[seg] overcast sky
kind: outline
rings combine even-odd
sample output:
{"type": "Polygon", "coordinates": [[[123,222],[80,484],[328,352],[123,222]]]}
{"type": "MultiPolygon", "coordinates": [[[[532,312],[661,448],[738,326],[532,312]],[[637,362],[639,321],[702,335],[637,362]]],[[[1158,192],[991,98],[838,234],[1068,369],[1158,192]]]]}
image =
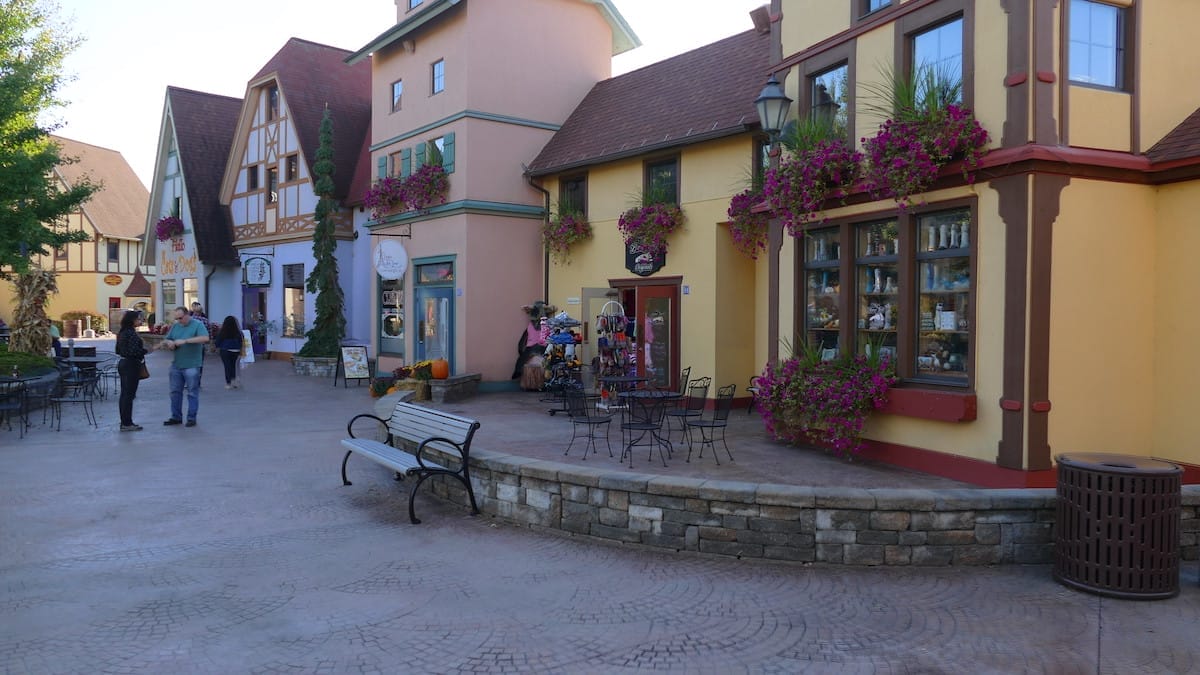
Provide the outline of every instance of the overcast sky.
{"type": "MultiPolygon", "coordinates": [[[[75,78],[62,92],[69,105],[52,113],[51,120],[63,124],[56,134],[120,151],[148,187],[151,177],[165,89],[169,85],[237,97],[243,97],[246,83],[291,36],[355,50],[395,23],[396,9],[393,0],[290,0],[282,4],[248,0],[207,0],[201,3],[172,0],[58,0],[62,13],[85,43],[66,60],[66,73],[75,78]]],[[[644,45],[614,59],[614,74],[623,73],[751,28],[749,12],[767,0],[613,0],[644,45]]]]}

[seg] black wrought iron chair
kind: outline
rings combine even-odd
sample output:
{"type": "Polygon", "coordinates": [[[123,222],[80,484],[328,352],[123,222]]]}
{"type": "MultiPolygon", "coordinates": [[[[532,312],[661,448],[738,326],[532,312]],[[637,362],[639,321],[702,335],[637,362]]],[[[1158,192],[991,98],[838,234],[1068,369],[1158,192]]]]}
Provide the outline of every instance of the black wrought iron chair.
{"type": "Polygon", "coordinates": [[[690,429],[699,429],[701,437],[701,445],[698,458],[702,458],[704,446],[712,447],[714,459],[719,466],[719,458],[715,449],[715,440],[719,436],[731,462],[733,458],[725,439],[725,433],[736,390],[736,385],[731,384],[719,388],[713,413],[711,418],[690,419],[686,422],[689,428],[688,440],[689,444],[688,462],[690,462],[692,447],[690,429]]]}
{"type": "Polygon", "coordinates": [[[747,415],[749,415],[756,405],[758,394],[760,390],[758,383],[758,376],[751,376],[749,382],[749,386],[745,389],[750,396],[750,400],[747,406],[747,415]]]}
{"type": "Polygon", "coordinates": [[[105,361],[97,365],[96,369],[99,374],[99,394],[101,398],[107,399],[111,386],[111,391],[119,391],[120,376],[118,370],[118,365],[120,358],[114,354],[105,361]]]}
{"type": "Polygon", "coordinates": [[[686,439],[688,428],[686,423],[688,419],[699,418],[703,413],[706,404],[708,391],[711,385],[711,378],[704,377],[690,381],[684,391],[684,396],[679,407],[669,409],[666,413],[667,417],[668,437],[670,436],[673,419],[679,421],[680,439],[681,443],[686,439]]]}
{"type": "Polygon", "coordinates": [[[28,426],[28,409],[26,395],[26,384],[21,382],[0,383],[0,421],[5,422],[9,431],[12,431],[12,420],[16,417],[18,424],[19,438],[23,438],[24,432],[28,426]]]}
{"type": "Polygon", "coordinates": [[[93,427],[98,427],[94,406],[94,400],[97,395],[99,374],[96,370],[82,371],[73,377],[60,379],[58,393],[49,399],[57,430],[61,432],[62,412],[62,406],[73,404],[82,406],[88,421],[93,427]]]}
{"type": "Polygon", "coordinates": [[[606,442],[610,457],[613,457],[609,434],[613,415],[601,413],[596,406],[600,396],[588,395],[581,390],[570,390],[565,393],[566,410],[572,422],[572,438],[563,456],[568,455],[576,439],[582,437],[587,439],[583,453],[583,459],[586,460],[589,448],[595,454],[597,434],[603,429],[603,437],[606,442]],[[581,428],[585,434],[581,434],[581,428]]]}
{"type": "Polygon", "coordinates": [[[648,459],[652,460],[654,447],[657,445],[662,463],[666,466],[666,456],[671,450],[670,441],[662,436],[665,414],[671,403],[669,399],[658,397],[625,396],[624,401],[626,407],[621,425],[624,448],[620,460],[622,463],[628,454],[631,469],[633,465],[633,449],[638,446],[649,446],[650,454],[648,459]],[[664,447],[668,453],[663,453],[664,447]]]}

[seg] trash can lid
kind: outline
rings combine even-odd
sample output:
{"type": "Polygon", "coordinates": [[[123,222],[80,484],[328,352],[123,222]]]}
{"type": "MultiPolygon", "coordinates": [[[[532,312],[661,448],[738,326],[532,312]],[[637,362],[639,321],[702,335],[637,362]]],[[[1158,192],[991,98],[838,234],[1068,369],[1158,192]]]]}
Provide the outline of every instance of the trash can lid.
{"type": "Polygon", "coordinates": [[[1104,453],[1072,453],[1056,455],[1057,463],[1077,468],[1115,473],[1150,474],[1173,474],[1182,473],[1182,468],[1170,462],[1146,457],[1104,453]]]}

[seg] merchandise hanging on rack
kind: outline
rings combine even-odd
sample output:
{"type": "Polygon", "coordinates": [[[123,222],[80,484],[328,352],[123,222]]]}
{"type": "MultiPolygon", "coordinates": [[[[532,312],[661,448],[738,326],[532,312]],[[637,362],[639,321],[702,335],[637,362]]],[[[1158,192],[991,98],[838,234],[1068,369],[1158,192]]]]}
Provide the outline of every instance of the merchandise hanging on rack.
{"type": "Polygon", "coordinates": [[[596,380],[595,385],[600,392],[602,407],[609,407],[616,402],[610,400],[614,392],[599,380],[606,377],[622,377],[635,375],[637,370],[636,355],[629,332],[632,327],[623,305],[619,301],[611,300],[604,304],[596,319],[596,341],[598,353],[593,360],[593,374],[596,380]]]}
{"type": "Polygon", "coordinates": [[[545,369],[545,391],[551,394],[541,400],[545,402],[554,403],[558,406],[547,411],[551,415],[566,411],[566,396],[568,392],[583,389],[581,362],[577,355],[577,346],[583,338],[573,329],[580,326],[581,322],[571,317],[564,311],[542,321],[542,331],[546,344],[544,359],[545,369]]]}

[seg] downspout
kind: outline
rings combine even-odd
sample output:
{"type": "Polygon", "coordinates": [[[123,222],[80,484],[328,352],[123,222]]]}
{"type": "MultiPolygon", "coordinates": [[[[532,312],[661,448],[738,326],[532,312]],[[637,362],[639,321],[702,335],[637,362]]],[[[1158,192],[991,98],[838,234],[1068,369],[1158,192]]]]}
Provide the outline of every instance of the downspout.
{"type": "MultiPolygon", "coordinates": [[[[528,173],[527,166],[526,171],[524,175],[529,185],[535,189],[543,193],[544,199],[544,225],[548,224],[550,216],[550,192],[546,189],[535,183],[532,176],[528,173]]],[[[549,281],[550,257],[548,247],[543,246],[544,261],[543,280],[543,301],[549,303],[549,281]]]]}
{"type": "Polygon", "coordinates": [[[204,301],[203,305],[205,313],[210,315],[210,321],[212,308],[210,304],[210,283],[211,277],[217,269],[217,265],[212,265],[211,271],[205,276],[204,295],[204,301]]]}

